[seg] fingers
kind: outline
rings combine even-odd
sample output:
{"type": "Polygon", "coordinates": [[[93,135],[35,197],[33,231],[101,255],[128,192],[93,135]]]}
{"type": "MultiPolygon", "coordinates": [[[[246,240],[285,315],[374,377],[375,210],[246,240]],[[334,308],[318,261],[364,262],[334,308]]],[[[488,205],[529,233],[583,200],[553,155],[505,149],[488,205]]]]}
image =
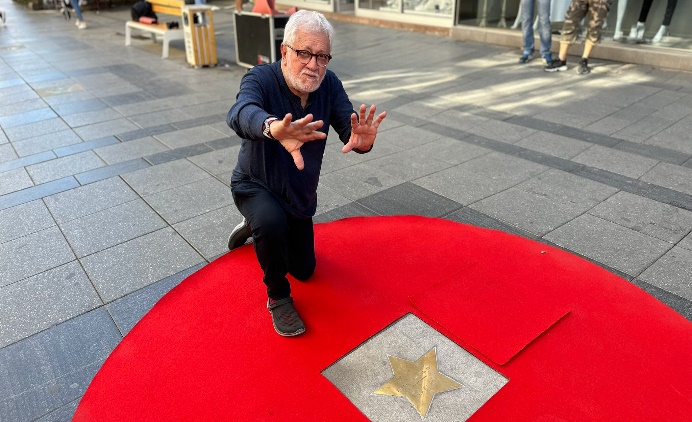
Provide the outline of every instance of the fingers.
{"type": "Polygon", "coordinates": [[[303,170],[304,168],[304,160],[300,151],[300,149],[297,149],[291,152],[293,159],[296,166],[299,170],[303,170]]]}
{"type": "Polygon", "coordinates": [[[342,149],[342,153],[346,153],[349,152],[355,148],[355,144],[353,142],[349,141],[347,144],[346,143],[342,149]]]}

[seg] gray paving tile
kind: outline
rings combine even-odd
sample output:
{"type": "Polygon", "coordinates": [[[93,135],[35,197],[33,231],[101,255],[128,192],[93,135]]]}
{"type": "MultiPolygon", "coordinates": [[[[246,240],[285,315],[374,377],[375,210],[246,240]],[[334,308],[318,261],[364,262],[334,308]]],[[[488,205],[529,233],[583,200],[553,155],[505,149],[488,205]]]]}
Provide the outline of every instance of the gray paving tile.
{"type": "Polygon", "coordinates": [[[166,228],[137,238],[81,259],[82,264],[103,300],[109,302],[199,263],[203,262],[203,258],[171,228],[166,228]]]}
{"type": "Polygon", "coordinates": [[[166,227],[166,223],[141,199],[137,199],[98,212],[63,223],[59,225],[78,258],[80,258],[157,230],[166,227]]]}
{"type": "Polygon", "coordinates": [[[641,180],[674,190],[680,192],[692,195],[692,168],[681,167],[666,163],[660,163],[641,177],[641,180]]]}
{"type": "Polygon", "coordinates": [[[24,168],[20,168],[0,173],[0,196],[30,187],[34,185],[30,177],[24,168]]]}
{"type": "Polygon", "coordinates": [[[404,182],[405,181],[380,170],[362,163],[336,171],[327,174],[323,174],[320,179],[320,183],[329,188],[339,193],[343,196],[351,200],[356,200],[368,196],[404,182]]]}
{"type": "MultiPolygon", "coordinates": [[[[68,422],[72,420],[76,411],[76,409],[79,403],[80,398],[72,401],[42,416],[35,421],[37,422],[68,422]]],[[[92,365],[95,367],[98,365],[92,365]]]]}
{"type": "Polygon", "coordinates": [[[580,154],[592,145],[588,142],[576,140],[559,135],[540,131],[537,131],[531,135],[515,143],[515,145],[545,154],[565,159],[570,159],[580,154]]]}
{"type": "Polygon", "coordinates": [[[417,179],[450,167],[454,165],[447,162],[430,157],[425,154],[421,154],[420,150],[415,149],[392,154],[383,157],[368,161],[367,165],[378,169],[388,173],[402,180],[408,181],[417,179]],[[400,163],[407,163],[404,167],[400,163]]]}
{"type": "Polygon", "coordinates": [[[204,179],[210,176],[203,170],[188,160],[181,159],[123,175],[122,178],[137,192],[142,196],[146,196],[187,184],[204,179]]]}
{"type": "Polygon", "coordinates": [[[452,221],[475,226],[509,233],[544,243],[553,243],[542,239],[534,234],[517,227],[511,225],[505,222],[501,221],[468,207],[464,207],[445,216],[444,218],[452,221]]]}
{"type": "Polygon", "coordinates": [[[593,215],[650,236],[675,244],[692,231],[692,212],[688,211],[625,192],[620,192],[603,202],[588,212],[593,215]]]}
{"type": "Polygon", "coordinates": [[[150,100],[157,98],[150,93],[141,91],[139,92],[133,92],[100,97],[100,100],[112,107],[117,109],[118,107],[130,104],[135,104],[150,100]]]}
{"type": "Polygon", "coordinates": [[[547,170],[545,166],[516,158],[497,153],[491,153],[415,181],[415,184],[455,201],[463,205],[467,205],[507,189],[547,170]],[[450,181],[463,181],[463,183],[450,183],[450,181]]]}
{"type": "Polygon", "coordinates": [[[57,222],[62,223],[137,199],[138,195],[125,183],[119,177],[109,179],[97,182],[64,192],[49,196],[43,200],[57,222]]]}
{"type": "Polygon", "coordinates": [[[541,174],[517,185],[473,204],[468,206],[473,209],[537,235],[542,236],[577,217],[617,192],[615,188],[583,179],[574,175],[556,170],[549,170],[541,174]]]}
{"type": "Polygon", "coordinates": [[[173,133],[164,133],[155,136],[157,139],[172,149],[203,143],[228,137],[228,135],[212,128],[207,126],[201,126],[179,130],[173,133]]]}
{"type": "Polygon", "coordinates": [[[19,114],[30,111],[33,111],[44,108],[47,106],[46,102],[39,98],[35,98],[25,101],[17,102],[12,104],[8,104],[0,107],[0,115],[5,116],[9,116],[19,114]]]}
{"type": "Polygon", "coordinates": [[[375,212],[355,202],[353,202],[331,209],[325,212],[316,214],[313,220],[315,223],[328,222],[353,217],[374,216],[378,215],[375,212]]]}
{"type": "Polygon", "coordinates": [[[45,152],[29,156],[15,159],[6,162],[0,163],[0,173],[7,171],[16,169],[24,167],[33,164],[53,159],[57,156],[52,152],[45,152]]]}
{"type": "Polygon", "coordinates": [[[0,197],[0,209],[5,209],[28,202],[71,189],[78,186],[77,181],[72,177],[65,177],[65,178],[49,182],[4,195],[0,197]]]}
{"type": "Polygon", "coordinates": [[[498,140],[503,142],[514,143],[522,139],[532,136],[537,130],[506,122],[494,120],[489,120],[471,127],[467,131],[471,133],[492,139],[498,140]]]}
{"type": "Polygon", "coordinates": [[[0,255],[4,257],[0,262],[0,287],[6,286],[15,282],[76,259],[57,226],[49,228],[0,244],[0,255]]]}
{"type": "Polygon", "coordinates": [[[55,327],[4,348],[0,349],[0,419],[8,421],[33,420],[80,397],[107,356],[112,351],[122,338],[111,319],[103,308],[99,308],[60,324],[55,327]]]}
{"type": "Polygon", "coordinates": [[[692,233],[690,233],[683,239],[676,245],[689,250],[692,250],[692,233]]]}
{"type": "Polygon", "coordinates": [[[203,267],[203,264],[198,264],[129,294],[106,305],[109,312],[123,336],[127,334],[146,313],[167,293],[190,275],[203,267]]]}
{"type": "Polygon", "coordinates": [[[75,132],[84,140],[87,141],[101,138],[108,135],[132,131],[140,128],[125,118],[121,119],[111,120],[104,122],[91,124],[86,126],[75,128],[75,132]]]}
{"type": "Polygon", "coordinates": [[[174,229],[207,260],[210,261],[215,257],[228,251],[228,237],[232,229],[242,218],[235,205],[231,205],[211,211],[189,219],[177,224],[173,225],[174,229]]]}
{"type": "Polygon", "coordinates": [[[441,217],[462,208],[460,204],[411,183],[404,183],[367,197],[358,200],[357,202],[381,215],[419,215],[433,217],[441,217]]]}
{"type": "Polygon", "coordinates": [[[111,178],[150,167],[150,163],[143,159],[138,158],[102,167],[76,174],[75,178],[83,185],[89,184],[94,182],[111,178]]]}
{"type": "Polygon", "coordinates": [[[165,124],[163,125],[153,126],[140,129],[133,130],[126,132],[118,133],[117,138],[124,142],[142,138],[175,131],[176,129],[175,127],[169,124],[165,124]]]}
{"type": "Polygon", "coordinates": [[[467,131],[475,126],[481,125],[489,120],[487,118],[456,110],[447,110],[432,117],[425,122],[428,123],[434,123],[463,131],[467,131]]]}
{"type": "Polygon", "coordinates": [[[189,157],[188,159],[195,164],[209,173],[217,176],[226,173],[234,168],[237,162],[237,158],[240,147],[239,145],[228,148],[221,149],[189,157]]]}
{"type": "Polygon", "coordinates": [[[130,160],[136,158],[140,158],[152,154],[164,151],[169,151],[169,148],[161,143],[153,137],[148,137],[98,148],[94,150],[108,165],[130,160]]]}
{"type": "Polygon", "coordinates": [[[635,142],[639,142],[644,141],[649,138],[665,129],[671,125],[670,121],[661,117],[648,116],[640,120],[613,134],[613,136],[635,142]]]}
{"type": "Polygon", "coordinates": [[[27,167],[27,171],[35,182],[39,184],[55,180],[78,173],[105,166],[104,161],[91,151],[85,151],[85,152],[58,158],[48,161],[32,165],[27,167]]]}
{"type": "Polygon", "coordinates": [[[120,113],[110,108],[104,108],[106,109],[94,110],[62,116],[62,117],[68,124],[72,128],[80,127],[103,122],[119,119],[123,117],[120,113]]]}
{"type": "Polygon", "coordinates": [[[652,285],[638,278],[631,281],[636,285],[648,293],[680,314],[685,318],[692,321],[692,301],[689,300],[652,285]]]}
{"type": "Polygon", "coordinates": [[[0,326],[0,348],[1,348],[100,306],[101,302],[86,275],[77,261],[72,261],[66,264],[4,287],[0,291],[0,318],[3,322],[0,326]]]}
{"type": "Polygon", "coordinates": [[[634,153],[646,157],[661,161],[677,164],[681,164],[688,160],[692,156],[674,150],[653,145],[640,144],[627,141],[623,141],[612,147],[618,150],[634,153]]]}
{"type": "Polygon", "coordinates": [[[118,139],[113,136],[108,136],[103,138],[97,139],[68,146],[54,149],[53,152],[59,157],[76,154],[82,152],[99,148],[100,147],[116,144],[120,142],[118,139]]]}
{"type": "Polygon", "coordinates": [[[316,214],[325,213],[333,209],[335,209],[345,205],[352,201],[340,194],[336,191],[321,184],[318,186],[317,193],[318,200],[317,205],[316,214]]]}
{"type": "Polygon", "coordinates": [[[10,128],[46,120],[53,119],[57,117],[56,113],[48,107],[41,108],[10,115],[5,115],[0,117],[0,125],[6,130],[10,128]]]}
{"type": "Polygon", "coordinates": [[[1,145],[0,146],[0,163],[14,160],[19,157],[18,156],[12,144],[6,143],[1,145]]]}
{"type": "Polygon", "coordinates": [[[43,120],[33,123],[7,128],[5,132],[8,138],[12,141],[17,141],[47,134],[58,132],[69,129],[69,126],[60,118],[43,120]]]}
{"type": "Polygon", "coordinates": [[[217,150],[233,147],[240,146],[242,142],[241,139],[234,134],[232,134],[229,137],[210,141],[204,143],[212,148],[212,149],[217,150]]]}
{"type": "Polygon", "coordinates": [[[43,135],[15,142],[13,144],[18,154],[22,157],[56,149],[63,147],[81,143],[82,141],[72,130],[64,130],[57,132],[43,135]]]}
{"type": "Polygon", "coordinates": [[[692,300],[692,267],[689,262],[692,262],[692,251],[676,246],[669,251],[641,274],[640,279],[655,286],[684,298],[688,300],[692,300]]]}
{"type": "Polygon", "coordinates": [[[108,104],[104,103],[101,99],[91,99],[66,103],[57,104],[52,107],[60,116],[68,116],[70,115],[88,112],[97,112],[108,108],[108,104]]]}
{"type": "Polygon", "coordinates": [[[206,178],[184,185],[143,197],[148,204],[170,224],[174,224],[232,204],[232,197],[230,188],[217,180],[207,175],[206,178]]]}
{"type": "Polygon", "coordinates": [[[679,121],[655,135],[645,141],[648,144],[679,151],[687,155],[692,154],[692,142],[690,142],[690,132],[692,129],[692,117],[688,117],[679,121]]]}
{"type": "Polygon", "coordinates": [[[188,119],[191,117],[178,109],[170,109],[142,114],[138,114],[129,116],[130,120],[139,126],[145,128],[151,126],[156,126],[164,124],[170,124],[179,121],[188,119]]]}
{"type": "Polygon", "coordinates": [[[199,144],[182,147],[157,153],[144,157],[145,160],[153,165],[157,165],[181,159],[192,157],[213,151],[213,149],[205,143],[203,144],[199,144]]]}
{"type": "Polygon", "coordinates": [[[50,227],[55,225],[54,221],[43,202],[37,200],[6,209],[0,211],[0,244],[50,227]]]}
{"type": "Polygon", "coordinates": [[[594,145],[578,155],[572,158],[573,161],[589,166],[606,170],[636,179],[640,177],[654,167],[659,161],[654,159],[643,157],[626,152],[624,152],[596,145],[594,145]]]}
{"type": "Polygon", "coordinates": [[[424,145],[411,149],[410,151],[421,156],[425,156],[454,165],[462,163],[492,152],[492,150],[473,144],[464,141],[452,138],[445,137],[434,140],[434,149],[428,145],[424,145]]]}
{"type": "Polygon", "coordinates": [[[657,260],[671,248],[671,244],[624,227],[587,214],[583,214],[563,226],[544,236],[544,238],[566,249],[603,263],[633,276],[637,276],[657,260]]]}

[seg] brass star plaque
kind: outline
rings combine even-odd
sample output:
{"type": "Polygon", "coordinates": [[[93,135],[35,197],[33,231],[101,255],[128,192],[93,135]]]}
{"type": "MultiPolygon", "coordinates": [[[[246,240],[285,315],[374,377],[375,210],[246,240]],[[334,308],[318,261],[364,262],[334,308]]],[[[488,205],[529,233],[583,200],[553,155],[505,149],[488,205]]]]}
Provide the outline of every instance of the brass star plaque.
{"type": "Polygon", "coordinates": [[[372,394],[406,397],[422,417],[425,417],[430,407],[435,394],[460,388],[462,385],[438,371],[437,362],[436,347],[431,350],[414,362],[388,355],[394,377],[372,394]]]}

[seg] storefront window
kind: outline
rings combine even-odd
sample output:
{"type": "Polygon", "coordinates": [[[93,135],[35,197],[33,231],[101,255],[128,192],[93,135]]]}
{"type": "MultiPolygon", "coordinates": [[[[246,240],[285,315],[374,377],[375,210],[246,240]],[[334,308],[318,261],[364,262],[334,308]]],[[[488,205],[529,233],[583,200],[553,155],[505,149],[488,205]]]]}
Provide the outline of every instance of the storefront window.
{"type": "Polygon", "coordinates": [[[359,4],[359,8],[376,10],[403,13],[415,14],[431,16],[442,16],[451,17],[453,10],[453,0],[360,0],[359,4]]]}
{"type": "MultiPolygon", "coordinates": [[[[604,30],[604,39],[633,44],[644,44],[663,47],[692,49],[692,22],[689,18],[692,14],[692,2],[681,0],[614,0],[604,30]]],[[[456,23],[460,25],[468,25],[486,27],[521,29],[521,24],[517,16],[520,16],[520,0],[458,0],[456,23]]],[[[550,14],[553,32],[559,32],[571,0],[552,0],[550,14]]]]}

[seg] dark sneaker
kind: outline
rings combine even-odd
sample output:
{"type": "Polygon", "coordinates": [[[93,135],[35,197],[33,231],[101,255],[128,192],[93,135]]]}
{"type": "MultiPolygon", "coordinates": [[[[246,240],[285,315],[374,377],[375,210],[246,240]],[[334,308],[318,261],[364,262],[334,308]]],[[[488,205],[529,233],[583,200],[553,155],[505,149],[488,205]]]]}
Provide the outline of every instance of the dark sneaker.
{"type": "Polygon", "coordinates": [[[584,58],[583,58],[579,61],[577,69],[577,73],[580,74],[584,75],[585,74],[589,74],[591,70],[590,69],[588,65],[588,59],[584,58]]]}
{"type": "Polygon", "coordinates": [[[269,299],[267,303],[267,307],[271,315],[274,328],[277,333],[282,336],[295,336],[301,334],[306,330],[303,322],[300,318],[293,304],[293,299],[289,297],[287,298],[276,301],[269,299]]]}
{"type": "Polygon", "coordinates": [[[548,72],[552,72],[563,71],[567,70],[567,66],[566,61],[563,61],[558,58],[559,59],[552,60],[551,63],[544,67],[544,71],[548,72]]]}
{"type": "Polygon", "coordinates": [[[529,54],[525,53],[520,57],[519,62],[521,64],[525,64],[532,60],[532,54],[529,54]]]}
{"type": "Polygon", "coordinates": [[[547,53],[547,54],[543,56],[543,59],[546,65],[548,65],[553,61],[551,53],[547,53]]]}
{"type": "Polygon", "coordinates": [[[242,222],[237,225],[232,231],[229,237],[228,244],[228,249],[232,250],[244,245],[252,236],[251,229],[247,220],[243,218],[242,222]]]}

